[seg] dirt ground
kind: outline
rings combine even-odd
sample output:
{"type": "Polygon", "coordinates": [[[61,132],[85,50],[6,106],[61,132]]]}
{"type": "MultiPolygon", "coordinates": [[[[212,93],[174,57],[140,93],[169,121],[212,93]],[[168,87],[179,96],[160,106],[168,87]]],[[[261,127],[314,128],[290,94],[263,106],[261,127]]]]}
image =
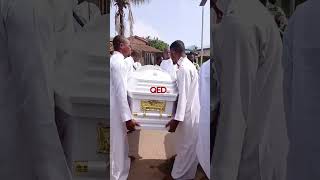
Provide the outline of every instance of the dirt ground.
{"type": "MultiPolygon", "coordinates": [[[[130,154],[132,158],[131,167],[128,180],[164,180],[170,173],[173,165],[174,159],[175,151],[173,147],[174,134],[170,134],[163,131],[159,131],[141,130],[129,134],[130,154]]],[[[196,180],[208,180],[199,165],[196,180]]]]}

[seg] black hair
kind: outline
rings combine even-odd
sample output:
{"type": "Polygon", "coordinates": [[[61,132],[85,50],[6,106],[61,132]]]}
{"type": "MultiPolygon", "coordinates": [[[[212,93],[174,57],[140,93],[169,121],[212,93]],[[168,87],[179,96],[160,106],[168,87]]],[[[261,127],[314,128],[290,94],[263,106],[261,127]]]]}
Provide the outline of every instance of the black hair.
{"type": "Polygon", "coordinates": [[[118,51],[120,48],[120,44],[122,43],[126,43],[126,38],[125,37],[121,35],[118,35],[114,37],[113,40],[113,44],[114,50],[118,51]]]}
{"type": "Polygon", "coordinates": [[[177,40],[173,42],[170,46],[170,50],[172,50],[179,53],[185,53],[185,48],[184,44],[181,40],[177,40]]]}

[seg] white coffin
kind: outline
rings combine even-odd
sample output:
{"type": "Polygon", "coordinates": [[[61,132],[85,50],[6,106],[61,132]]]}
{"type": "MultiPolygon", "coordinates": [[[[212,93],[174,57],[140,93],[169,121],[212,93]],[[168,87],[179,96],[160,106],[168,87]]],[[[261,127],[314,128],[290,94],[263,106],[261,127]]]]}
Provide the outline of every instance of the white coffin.
{"type": "MultiPolygon", "coordinates": [[[[55,103],[57,108],[56,117],[66,158],[74,180],[95,180],[108,179],[109,175],[109,116],[108,112],[109,106],[109,99],[108,94],[109,88],[109,81],[107,78],[109,73],[108,62],[106,55],[106,48],[105,46],[108,33],[104,33],[107,31],[107,26],[103,26],[99,23],[93,23],[84,27],[83,31],[76,34],[74,39],[73,54],[70,58],[60,64],[56,69],[55,103]],[[99,27],[106,27],[100,30],[99,27]]],[[[108,23],[109,16],[104,16],[97,20],[108,23]]]]}
{"type": "Polygon", "coordinates": [[[133,116],[136,121],[140,123],[141,129],[162,130],[166,130],[165,125],[172,119],[176,109],[176,104],[178,93],[177,85],[176,84],[176,80],[171,78],[169,74],[163,71],[158,67],[151,65],[145,65],[147,66],[142,66],[139,70],[134,72],[129,75],[128,82],[128,99],[131,111],[133,116]],[[150,90],[151,87],[165,87],[168,91],[164,93],[152,93],[150,90]]]}

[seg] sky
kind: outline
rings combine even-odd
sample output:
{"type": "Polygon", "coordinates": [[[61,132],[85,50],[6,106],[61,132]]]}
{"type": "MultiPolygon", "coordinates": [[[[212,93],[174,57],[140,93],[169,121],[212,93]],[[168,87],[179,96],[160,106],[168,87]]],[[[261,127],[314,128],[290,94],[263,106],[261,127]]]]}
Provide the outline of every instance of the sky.
{"type": "MultiPolygon", "coordinates": [[[[169,44],[176,40],[182,40],[187,48],[195,45],[199,48],[201,48],[201,36],[202,14],[202,7],[199,5],[202,0],[149,0],[149,2],[141,5],[132,6],[132,10],[134,18],[134,35],[142,37],[157,37],[169,44]]],[[[203,47],[210,47],[210,11],[209,2],[207,2],[204,9],[204,22],[203,47]]],[[[115,22],[114,20],[116,8],[112,5],[110,13],[110,37],[114,37],[116,35],[115,30],[115,22]]],[[[129,25],[126,25],[126,36],[129,36],[129,25]]],[[[125,18],[127,23],[127,10],[125,10],[126,16],[125,18]]]]}

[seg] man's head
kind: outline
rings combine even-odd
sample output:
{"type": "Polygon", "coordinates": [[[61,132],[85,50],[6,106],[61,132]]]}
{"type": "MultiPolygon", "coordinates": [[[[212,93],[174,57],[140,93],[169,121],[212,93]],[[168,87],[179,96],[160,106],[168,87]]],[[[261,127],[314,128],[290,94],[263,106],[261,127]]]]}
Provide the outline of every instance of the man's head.
{"type": "Polygon", "coordinates": [[[140,62],[140,61],[142,57],[141,52],[134,50],[132,50],[131,57],[133,58],[134,62],[140,62]]]}
{"type": "Polygon", "coordinates": [[[115,36],[113,40],[113,44],[114,50],[119,52],[123,54],[126,57],[130,55],[131,54],[130,41],[123,36],[119,35],[118,35],[116,36],[115,36]]]}
{"type": "Polygon", "coordinates": [[[187,57],[191,62],[195,62],[195,57],[194,53],[189,53],[187,56],[187,57]]]}
{"type": "Polygon", "coordinates": [[[156,59],[155,64],[160,66],[161,63],[163,59],[162,56],[157,56],[156,59]]]}
{"type": "Polygon", "coordinates": [[[170,49],[171,59],[172,59],[174,64],[176,64],[180,58],[185,56],[185,48],[184,44],[181,40],[177,40],[175,41],[170,45],[170,49]]]}
{"type": "Polygon", "coordinates": [[[166,60],[171,58],[170,55],[170,48],[168,47],[167,46],[164,50],[163,55],[163,59],[166,60]]]}

